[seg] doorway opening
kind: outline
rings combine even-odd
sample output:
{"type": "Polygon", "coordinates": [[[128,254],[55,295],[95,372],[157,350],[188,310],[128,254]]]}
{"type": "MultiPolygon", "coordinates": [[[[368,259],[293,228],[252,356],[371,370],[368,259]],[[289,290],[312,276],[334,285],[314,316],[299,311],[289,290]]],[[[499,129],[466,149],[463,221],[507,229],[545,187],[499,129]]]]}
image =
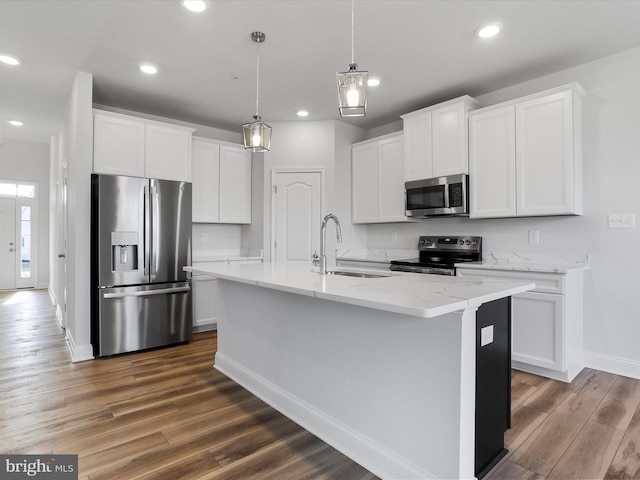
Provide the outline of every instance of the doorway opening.
{"type": "Polygon", "coordinates": [[[0,180],[0,273],[0,290],[13,290],[23,288],[32,288],[36,286],[37,270],[37,183],[11,180],[0,180]]]}

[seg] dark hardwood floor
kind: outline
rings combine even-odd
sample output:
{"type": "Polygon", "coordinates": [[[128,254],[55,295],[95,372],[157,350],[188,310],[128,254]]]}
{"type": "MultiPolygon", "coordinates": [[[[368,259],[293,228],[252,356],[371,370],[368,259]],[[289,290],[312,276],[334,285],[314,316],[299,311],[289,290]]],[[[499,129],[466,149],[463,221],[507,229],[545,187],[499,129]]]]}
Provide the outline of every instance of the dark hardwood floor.
{"type": "MultiPolygon", "coordinates": [[[[378,478],[274,410],[212,368],[217,339],[215,332],[198,333],[190,344],[101,360],[72,364],[65,340],[46,291],[0,292],[0,415],[0,453],[43,454],[78,453],[80,480],[115,479],[237,479],[300,480],[307,479],[372,480],[378,478]]],[[[567,384],[516,371],[512,372],[513,424],[505,439],[510,452],[486,478],[490,480],[511,479],[606,479],[640,478],[640,381],[593,370],[584,370],[574,382],[567,384]]]]}

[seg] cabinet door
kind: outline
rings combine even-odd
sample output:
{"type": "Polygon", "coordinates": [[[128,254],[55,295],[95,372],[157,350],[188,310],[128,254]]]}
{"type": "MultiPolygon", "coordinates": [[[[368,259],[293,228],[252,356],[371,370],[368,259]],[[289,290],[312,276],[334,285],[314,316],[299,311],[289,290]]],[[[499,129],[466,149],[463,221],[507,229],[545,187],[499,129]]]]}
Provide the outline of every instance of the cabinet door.
{"type": "Polygon", "coordinates": [[[220,218],[220,223],[241,224],[251,224],[251,156],[250,152],[240,147],[221,145],[220,150],[220,194],[219,198],[220,218]]]}
{"type": "Polygon", "coordinates": [[[512,360],[557,371],[565,371],[565,365],[563,348],[564,342],[563,316],[564,312],[564,295],[560,295],[532,292],[527,292],[513,296],[512,305],[512,360]]]}
{"type": "Polygon", "coordinates": [[[193,275],[192,288],[193,286],[193,294],[192,298],[193,306],[193,323],[194,331],[200,331],[212,329],[217,323],[218,317],[218,310],[217,279],[202,275],[193,275]]]}
{"type": "Polygon", "coordinates": [[[464,103],[459,103],[446,106],[432,110],[432,137],[433,177],[468,173],[467,146],[467,111],[464,103]]]}
{"type": "Polygon", "coordinates": [[[145,141],[145,124],[140,121],[116,116],[96,114],[94,116],[94,172],[106,174],[144,177],[145,141]]]}
{"type": "Polygon", "coordinates": [[[192,176],[193,222],[210,223],[219,223],[219,191],[220,169],[220,147],[218,144],[196,140],[192,142],[192,176]]]}
{"type": "Polygon", "coordinates": [[[574,213],[574,166],[572,93],[567,91],[538,98],[516,104],[516,161],[518,205],[518,216],[567,214],[574,213]]]}
{"type": "Polygon", "coordinates": [[[152,124],[146,124],[146,143],[145,176],[153,178],[191,182],[191,131],[175,127],[152,124]]]}
{"type": "Polygon", "coordinates": [[[516,217],[516,180],[515,111],[512,105],[473,114],[469,117],[469,155],[470,173],[469,178],[470,202],[470,218],[516,217]]]}
{"type": "Polygon", "coordinates": [[[378,143],[378,152],[377,165],[378,173],[377,218],[379,222],[406,221],[404,187],[403,156],[404,145],[402,134],[398,136],[381,140],[378,143]]]}
{"type": "Polygon", "coordinates": [[[378,175],[377,161],[378,155],[377,141],[361,145],[357,145],[352,148],[352,223],[373,223],[377,221],[378,175]]]}
{"type": "Polygon", "coordinates": [[[433,178],[432,135],[432,118],[431,111],[427,111],[409,117],[403,118],[405,173],[405,181],[433,178]]]}

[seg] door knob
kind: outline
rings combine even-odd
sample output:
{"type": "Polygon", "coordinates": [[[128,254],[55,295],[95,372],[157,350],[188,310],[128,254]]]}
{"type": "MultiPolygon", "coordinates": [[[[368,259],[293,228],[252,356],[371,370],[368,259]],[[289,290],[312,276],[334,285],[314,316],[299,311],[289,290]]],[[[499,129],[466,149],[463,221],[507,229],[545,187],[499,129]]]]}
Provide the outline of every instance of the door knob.
{"type": "Polygon", "coordinates": [[[12,248],[9,249],[10,252],[14,252],[16,250],[12,248]]]}
{"type": "Polygon", "coordinates": [[[66,255],[63,253],[59,254],[56,256],[59,258],[66,258],[66,255]]]}

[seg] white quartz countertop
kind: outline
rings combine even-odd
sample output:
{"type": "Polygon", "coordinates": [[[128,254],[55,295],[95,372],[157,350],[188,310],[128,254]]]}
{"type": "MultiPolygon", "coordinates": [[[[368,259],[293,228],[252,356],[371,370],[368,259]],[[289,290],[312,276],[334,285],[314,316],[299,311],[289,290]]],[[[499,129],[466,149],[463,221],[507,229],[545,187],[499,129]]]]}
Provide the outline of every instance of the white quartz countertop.
{"type": "Polygon", "coordinates": [[[572,256],[564,254],[535,254],[505,253],[498,253],[490,252],[483,255],[483,260],[479,262],[472,262],[455,264],[459,268],[465,268],[489,270],[504,270],[528,272],[553,273],[565,274],[575,271],[585,270],[590,268],[590,258],[588,255],[584,256],[572,256]]]}
{"type": "Polygon", "coordinates": [[[186,270],[219,278],[307,296],[403,314],[429,318],[452,312],[476,307],[490,301],[524,292],[535,288],[535,284],[518,281],[502,281],[477,279],[398,272],[390,272],[381,278],[361,278],[333,275],[321,275],[312,270],[311,264],[289,263],[238,263],[234,264],[218,263],[208,263],[184,268],[186,270]]]}

